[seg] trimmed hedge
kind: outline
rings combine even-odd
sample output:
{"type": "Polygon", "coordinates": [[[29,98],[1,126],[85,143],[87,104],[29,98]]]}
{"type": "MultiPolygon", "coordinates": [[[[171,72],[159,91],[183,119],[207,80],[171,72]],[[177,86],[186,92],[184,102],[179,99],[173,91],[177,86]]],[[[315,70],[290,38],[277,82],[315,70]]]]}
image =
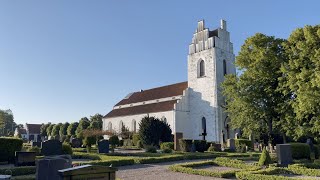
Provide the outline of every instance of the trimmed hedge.
{"type": "Polygon", "coordinates": [[[23,140],[21,139],[16,138],[0,137],[0,161],[6,161],[13,162],[15,157],[15,151],[21,151],[23,143],[23,140]]]}
{"type": "Polygon", "coordinates": [[[226,178],[235,176],[236,171],[238,171],[238,170],[220,171],[213,171],[197,169],[192,169],[195,167],[210,165],[218,165],[211,161],[205,161],[203,162],[189,163],[170,166],[169,165],[169,169],[176,172],[180,172],[190,174],[200,175],[204,176],[217,177],[222,178],[226,178]]]}
{"type": "Polygon", "coordinates": [[[255,172],[251,171],[242,171],[236,172],[236,177],[237,179],[256,180],[292,180],[292,178],[287,177],[283,176],[279,176],[276,174],[291,174],[293,173],[284,168],[269,168],[265,170],[260,170],[255,172]]]}
{"type": "Polygon", "coordinates": [[[309,176],[315,176],[320,177],[320,170],[318,169],[312,169],[305,167],[303,167],[303,165],[298,164],[294,164],[292,165],[288,165],[288,170],[289,170],[295,174],[297,174],[309,176]]]}
{"type": "Polygon", "coordinates": [[[86,159],[97,160],[101,160],[100,156],[94,153],[88,153],[78,152],[74,152],[72,156],[73,159],[86,159]]]}
{"type": "Polygon", "coordinates": [[[310,149],[309,145],[305,143],[290,143],[292,152],[292,155],[293,159],[310,159],[311,150],[310,149]]]}
{"type": "Polygon", "coordinates": [[[225,157],[218,157],[213,161],[220,166],[230,167],[235,168],[247,170],[257,170],[261,168],[258,166],[247,164],[243,161],[241,160],[233,159],[225,157]]]}
{"type": "Polygon", "coordinates": [[[4,174],[8,173],[5,171],[10,170],[12,172],[12,176],[16,176],[25,175],[35,174],[36,172],[36,167],[34,166],[25,166],[21,167],[13,167],[0,169],[0,174],[4,174]]]}
{"type": "Polygon", "coordinates": [[[101,160],[85,162],[81,162],[82,165],[90,164],[91,165],[95,165],[108,166],[112,165],[114,167],[124,166],[127,165],[131,165],[135,164],[135,163],[134,159],[120,159],[118,160],[101,160]]]}
{"type": "Polygon", "coordinates": [[[192,140],[190,139],[179,139],[179,142],[180,150],[184,152],[190,152],[192,148],[192,140]]]}
{"type": "Polygon", "coordinates": [[[243,145],[248,146],[248,149],[252,149],[253,147],[252,141],[247,139],[234,139],[235,141],[235,146],[237,150],[237,151],[241,151],[243,147],[242,147],[243,145]]]}

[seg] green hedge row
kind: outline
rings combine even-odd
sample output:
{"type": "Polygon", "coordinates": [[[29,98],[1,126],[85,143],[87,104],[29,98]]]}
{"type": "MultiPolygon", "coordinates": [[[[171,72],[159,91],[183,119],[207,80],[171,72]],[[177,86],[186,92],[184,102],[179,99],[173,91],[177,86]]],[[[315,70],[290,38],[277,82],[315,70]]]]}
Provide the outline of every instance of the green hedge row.
{"type": "Polygon", "coordinates": [[[172,142],[162,142],[160,145],[160,149],[163,150],[168,149],[172,149],[173,151],[174,147],[174,143],[172,142]]]}
{"type": "Polygon", "coordinates": [[[12,171],[12,176],[16,176],[25,175],[35,174],[36,172],[36,167],[34,166],[24,166],[22,167],[17,167],[5,168],[1,168],[0,170],[0,174],[7,174],[9,173],[5,171],[9,170],[11,173],[12,171]]]}
{"type": "Polygon", "coordinates": [[[0,161],[8,161],[13,162],[14,160],[15,155],[15,151],[21,151],[23,143],[23,140],[21,139],[16,138],[0,137],[0,161]]]}
{"type": "Polygon", "coordinates": [[[288,169],[295,174],[297,174],[309,176],[315,176],[320,177],[320,170],[318,169],[312,169],[305,167],[304,168],[302,164],[302,166],[298,164],[292,164],[294,165],[290,165],[289,164],[288,169]]]}
{"type": "Polygon", "coordinates": [[[100,156],[96,154],[92,153],[75,152],[74,152],[72,156],[73,159],[86,159],[97,160],[101,160],[100,156]]]}
{"type": "Polygon", "coordinates": [[[261,168],[258,166],[247,164],[243,161],[241,160],[233,159],[225,157],[218,157],[213,161],[220,166],[230,167],[235,168],[247,170],[257,170],[261,168]]]}
{"type": "Polygon", "coordinates": [[[251,171],[242,171],[236,172],[236,177],[237,179],[254,180],[291,180],[293,179],[288,177],[282,176],[278,176],[278,174],[292,174],[292,172],[291,172],[286,169],[282,168],[269,168],[265,170],[260,170],[255,172],[251,171]]]}
{"type": "Polygon", "coordinates": [[[245,148],[245,146],[248,146],[248,149],[252,149],[253,147],[252,141],[247,139],[234,139],[235,141],[235,145],[236,149],[238,152],[242,150],[242,148],[245,148]]]}
{"type": "Polygon", "coordinates": [[[200,175],[205,176],[217,177],[222,178],[226,178],[235,176],[236,171],[238,171],[238,170],[220,171],[213,171],[197,169],[192,169],[195,167],[210,165],[214,165],[212,166],[218,165],[211,161],[205,161],[201,162],[191,163],[181,164],[169,166],[169,169],[176,172],[180,172],[190,174],[200,175]]]}
{"type": "MultiPolygon", "coordinates": [[[[93,165],[108,166],[112,165],[114,167],[124,166],[127,165],[131,165],[135,164],[135,163],[134,159],[121,159],[117,160],[98,160],[85,162],[81,162],[82,165],[88,164],[93,165]]],[[[77,163],[74,164],[78,165],[77,163]]]]}
{"type": "Polygon", "coordinates": [[[290,143],[292,152],[292,155],[293,159],[310,159],[311,150],[310,149],[309,145],[305,143],[290,143]]]}

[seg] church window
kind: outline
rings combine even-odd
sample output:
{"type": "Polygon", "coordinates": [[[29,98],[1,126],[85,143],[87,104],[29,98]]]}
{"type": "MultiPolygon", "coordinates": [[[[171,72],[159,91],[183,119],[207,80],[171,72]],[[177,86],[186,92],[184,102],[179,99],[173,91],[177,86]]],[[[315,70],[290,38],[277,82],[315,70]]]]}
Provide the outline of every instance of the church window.
{"type": "Polygon", "coordinates": [[[224,77],[227,73],[227,69],[226,60],[223,60],[223,67],[224,77]]]}
{"type": "Polygon", "coordinates": [[[199,77],[203,77],[205,74],[205,65],[203,60],[201,60],[199,64],[199,77]]]}
{"type": "Polygon", "coordinates": [[[132,131],[135,132],[136,132],[136,120],[132,120],[132,131]]]}
{"type": "Polygon", "coordinates": [[[124,125],[122,121],[120,121],[119,126],[119,132],[123,132],[122,131],[124,125]]]}
{"type": "Polygon", "coordinates": [[[112,123],[110,121],[108,124],[108,131],[112,131],[112,123]]]}
{"type": "Polygon", "coordinates": [[[202,119],[202,132],[205,133],[206,133],[206,119],[204,116],[202,119]]]}
{"type": "Polygon", "coordinates": [[[167,121],[166,117],[163,116],[161,119],[163,122],[167,123],[167,121]]]}

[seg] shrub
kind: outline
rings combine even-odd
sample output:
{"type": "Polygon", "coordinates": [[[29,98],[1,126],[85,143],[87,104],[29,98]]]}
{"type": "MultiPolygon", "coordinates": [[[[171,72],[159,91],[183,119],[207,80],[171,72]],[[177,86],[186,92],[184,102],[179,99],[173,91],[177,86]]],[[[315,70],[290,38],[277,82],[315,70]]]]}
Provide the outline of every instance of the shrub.
{"type": "Polygon", "coordinates": [[[15,155],[15,151],[20,151],[22,148],[23,140],[21,139],[14,138],[0,137],[0,161],[8,161],[12,162],[14,159],[15,155]]]}
{"type": "Polygon", "coordinates": [[[12,172],[12,176],[17,176],[26,175],[35,174],[36,172],[36,167],[34,166],[25,166],[23,167],[16,167],[4,168],[0,168],[0,174],[4,174],[8,173],[5,171],[10,170],[12,172]]]}
{"type": "Polygon", "coordinates": [[[262,166],[264,165],[266,166],[272,163],[272,161],[268,151],[267,152],[266,148],[265,146],[262,152],[259,160],[258,165],[262,166]]]}
{"type": "Polygon", "coordinates": [[[314,144],[313,149],[315,156],[316,159],[319,159],[320,152],[320,148],[319,145],[314,144]]]}
{"type": "Polygon", "coordinates": [[[35,146],[31,147],[30,147],[26,150],[29,152],[36,152],[36,156],[39,156],[41,153],[41,149],[39,147],[35,146]]]}
{"type": "Polygon", "coordinates": [[[157,150],[155,146],[146,146],[145,151],[145,152],[152,153],[157,153],[157,150]]]}
{"type": "Polygon", "coordinates": [[[128,146],[133,146],[132,140],[128,139],[124,139],[123,142],[123,146],[127,147],[128,146]]]}
{"type": "Polygon", "coordinates": [[[208,149],[207,151],[210,152],[214,152],[215,150],[214,146],[212,144],[208,149]]]}
{"type": "Polygon", "coordinates": [[[139,141],[141,140],[137,141],[137,147],[139,148],[143,148],[143,145],[141,141],[139,141]]]}
{"type": "Polygon", "coordinates": [[[118,136],[114,135],[109,138],[109,142],[111,146],[111,149],[113,152],[115,147],[117,147],[115,146],[119,144],[119,140],[118,136]]]}
{"type": "Polygon", "coordinates": [[[179,142],[180,150],[184,152],[190,152],[192,148],[192,140],[188,139],[179,139],[179,142]]]}
{"type": "Polygon", "coordinates": [[[119,140],[118,146],[123,146],[124,144],[124,140],[120,139],[122,140],[119,140]]]}
{"type": "Polygon", "coordinates": [[[68,143],[63,143],[62,146],[62,150],[63,154],[68,154],[72,155],[73,153],[73,151],[71,145],[68,143]]]}
{"type": "Polygon", "coordinates": [[[162,150],[166,149],[170,149],[173,150],[174,148],[174,143],[172,142],[164,142],[160,144],[160,149],[162,150]]]}
{"type": "Polygon", "coordinates": [[[292,152],[292,155],[293,159],[310,159],[310,153],[311,153],[309,145],[305,143],[290,143],[292,152]]]}
{"type": "Polygon", "coordinates": [[[166,122],[162,121],[161,122],[158,118],[146,116],[140,121],[139,126],[139,133],[140,139],[144,145],[154,145],[158,146],[160,140],[163,142],[171,142],[172,140],[172,132],[170,126],[166,122]]]}
{"type": "Polygon", "coordinates": [[[136,146],[138,146],[138,142],[140,139],[140,137],[138,133],[134,133],[132,137],[133,144],[136,146]]]}
{"type": "Polygon", "coordinates": [[[204,140],[194,140],[193,142],[195,146],[195,150],[199,152],[204,152],[206,149],[207,151],[206,146],[206,141],[204,140]]]}
{"type": "Polygon", "coordinates": [[[242,152],[243,150],[243,146],[245,149],[245,146],[248,146],[248,149],[252,149],[253,145],[251,140],[245,139],[235,139],[235,145],[237,152],[242,152]]]}
{"type": "Polygon", "coordinates": [[[166,153],[172,153],[172,149],[168,148],[165,148],[161,150],[163,151],[161,152],[166,153]]]}

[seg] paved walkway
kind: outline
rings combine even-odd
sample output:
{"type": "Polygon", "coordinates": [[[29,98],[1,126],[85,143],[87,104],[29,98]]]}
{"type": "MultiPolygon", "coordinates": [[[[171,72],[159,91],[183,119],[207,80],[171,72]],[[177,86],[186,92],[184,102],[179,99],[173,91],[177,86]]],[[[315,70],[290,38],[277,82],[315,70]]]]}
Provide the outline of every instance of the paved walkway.
{"type": "Polygon", "coordinates": [[[222,180],[224,178],[205,177],[207,176],[193,175],[189,174],[170,171],[168,168],[170,165],[175,164],[190,162],[205,161],[203,160],[184,160],[182,161],[178,161],[162,163],[152,164],[139,164],[119,167],[117,172],[116,173],[117,178],[119,178],[123,180],[157,180],[163,179],[168,180],[195,180],[193,179],[200,180],[210,180],[214,179],[218,180],[222,180]]]}

